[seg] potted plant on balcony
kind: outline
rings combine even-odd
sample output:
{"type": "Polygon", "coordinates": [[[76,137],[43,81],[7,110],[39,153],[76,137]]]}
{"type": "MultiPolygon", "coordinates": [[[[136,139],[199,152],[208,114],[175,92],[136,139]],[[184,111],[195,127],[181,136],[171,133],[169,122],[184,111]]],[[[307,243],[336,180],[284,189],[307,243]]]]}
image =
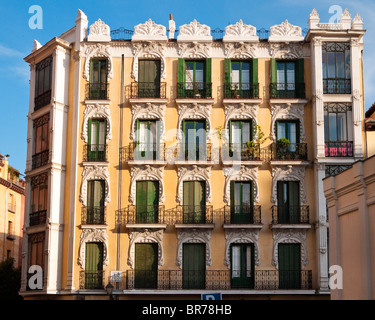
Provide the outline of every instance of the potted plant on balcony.
{"type": "Polygon", "coordinates": [[[290,143],[290,142],[288,139],[284,138],[280,138],[276,143],[276,151],[277,159],[284,159],[288,157],[288,150],[290,143]]]}
{"type": "Polygon", "coordinates": [[[239,99],[240,96],[237,91],[238,89],[238,84],[236,84],[234,85],[233,94],[234,98],[239,99]]]}
{"type": "Polygon", "coordinates": [[[260,126],[261,125],[256,125],[256,138],[250,141],[247,141],[245,145],[244,155],[247,159],[256,160],[260,160],[260,147],[264,142],[270,138],[270,136],[265,136],[265,134],[260,126]],[[255,152],[259,149],[259,153],[255,152]]]}

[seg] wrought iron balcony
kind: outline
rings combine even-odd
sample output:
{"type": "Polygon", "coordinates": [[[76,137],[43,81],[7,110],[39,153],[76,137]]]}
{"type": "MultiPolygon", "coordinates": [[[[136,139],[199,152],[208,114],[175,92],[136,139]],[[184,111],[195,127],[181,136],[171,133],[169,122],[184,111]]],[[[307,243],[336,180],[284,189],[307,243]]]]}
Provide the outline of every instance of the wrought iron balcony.
{"type": "Polygon", "coordinates": [[[261,154],[260,143],[255,143],[248,142],[250,143],[223,143],[222,150],[222,157],[224,161],[257,161],[262,160],[261,154]]]}
{"type": "Polygon", "coordinates": [[[196,162],[202,161],[206,162],[207,161],[209,162],[213,160],[212,157],[212,144],[210,143],[203,142],[201,143],[179,143],[176,150],[178,154],[175,154],[175,159],[178,161],[198,161],[196,162]]]}
{"type": "Polygon", "coordinates": [[[275,204],[272,208],[272,224],[309,224],[309,206],[303,205],[305,206],[287,205],[281,205],[277,206],[275,204]]]}
{"type": "Polygon", "coordinates": [[[236,278],[237,270],[207,270],[203,273],[195,270],[157,270],[153,271],[136,269],[134,270],[128,270],[123,273],[122,281],[119,285],[122,290],[147,289],[164,290],[187,290],[191,289],[214,290],[281,290],[285,289],[308,290],[312,290],[312,270],[290,270],[286,271],[272,270],[256,270],[249,274],[249,277],[240,278],[236,278]]]}
{"type": "Polygon", "coordinates": [[[212,83],[200,82],[178,82],[177,85],[177,98],[191,98],[198,99],[211,98],[212,96],[212,83]]]}
{"type": "Polygon", "coordinates": [[[130,97],[133,98],[160,98],[165,99],[166,97],[166,83],[164,82],[159,83],[151,82],[133,82],[132,84],[131,82],[130,93],[130,97]]]}
{"type": "Polygon", "coordinates": [[[86,100],[108,100],[109,98],[109,84],[106,82],[91,82],[87,84],[86,85],[86,100]]]}
{"type": "Polygon", "coordinates": [[[229,206],[224,206],[224,224],[261,224],[261,206],[257,205],[233,205],[229,206]]]}
{"type": "Polygon", "coordinates": [[[79,284],[80,289],[92,289],[90,290],[97,289],[104,289],[103,281],[104,279],[104,272],[103,270],[97,271],[89,271],[83,270],[85,271],[80,271],[79,284]]]}
{"type": "Polygon", "coordinates": [[[86,144],[85,146],[84,144],[83,160],[84,162],[88,162],[90,161],[95,162],[99,162],[108,161],[108,149],[106,144],[86,144]]]}
{"type": "Polygon", "coordinates": [[[107,222],[105,221],[106,215],[106,207],[102,206],[90,206],[88,207],[82,207],[82,209],[81,214],[82,212],[81,223],[83,225],[103,225],[107,222]]]}
{"type": "Polygon", "coordinates": [[[328,142],[326,140],[325,145],[325,156],[328,157],[353,157],[353,141],[328,142]]]}
{"type": "Polygon", "coordinates": [[[146,143],[132,142],[127,146],[123,147],[121,150],[121,157],[122,161],[165,161],[165,143],[146,143]]]}
{"type": "Polygon", "coordinates": [[[117,211],[117,223],[120,224],[169,224],[169,216],[165,210],[164,205],[130,205],[127,207],[117,211]]]}
{"type": "Polygon", "coordinates": [[[39,211],[33,212],[29,214],[29,224],[30,226],[41,225],[46,223],[47,211],[48,210],[41,210],[39,211]]]}
{"type": "Polygon", "coordinates": [[[307,160],[307,144],[305,143],[290,143],[288,147],[286,147],[278,143],[275,143],[271,144],[271,160],[307,160]]]}
{"type": "Polygon", "coordinates": [[[259,83],[225,83],[224,86],[224,98],[231,99],[254,99],[259,98],[259,83]]]}
{"type": "Polygon", "coordinates": [[[305,84],[303,83],[271,83],[270,88],[270,98],[273,99],[273,98],[278,99],[290,99],[297,98],[304,99],[305,97],[305,84]]]}
{"type": "Polygon", "coordinates": [[[49,90],[39,95],[34,98],[34,111],[35,111],[49,104],[50,104],[51,100],[51,90],[49,90]]]}
{"type": "Polygon", "coordinates": [[[334,78],[328,79],[323,79],[323,93],[326,94],[351,94],[351,79],[334,78]]]}
{"type": "Polygon", "coordinates": [[[172,209],[172,214],[171,221],[174,221],[175,224],[213,224],[213,205],[183,205],[181,206],[177,206],[173,211],[172,209]]]}
{"type": "Polygon", "coordinates": [[[35,169],[45,165],[48,164],[49,160],[49,150],[44,150],[43,152],[37,153],[32,156],[32,169],[35,169]]]}

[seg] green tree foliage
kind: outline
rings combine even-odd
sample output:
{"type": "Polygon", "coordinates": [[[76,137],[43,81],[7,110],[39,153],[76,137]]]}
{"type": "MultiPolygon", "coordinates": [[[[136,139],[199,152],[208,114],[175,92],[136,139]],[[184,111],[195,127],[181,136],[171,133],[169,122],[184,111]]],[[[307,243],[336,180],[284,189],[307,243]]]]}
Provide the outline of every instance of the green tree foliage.
{"type": "Polygon", "coordinates": [[[7,300],[22,300],[22,297],[18,293],[20,289],[21,276],[21,272],[20,268],[14,268],[14,260],[15,259],[11,258],[0,262],[0,301],[7,300]]]}

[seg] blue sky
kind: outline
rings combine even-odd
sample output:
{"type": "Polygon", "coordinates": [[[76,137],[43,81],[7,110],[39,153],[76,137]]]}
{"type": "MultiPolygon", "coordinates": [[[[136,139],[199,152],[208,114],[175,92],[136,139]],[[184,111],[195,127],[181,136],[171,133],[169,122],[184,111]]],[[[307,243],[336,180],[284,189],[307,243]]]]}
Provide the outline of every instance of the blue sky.
{"type": "Polygon", "coordinates": [[[80,9],[87,15],[90,25],[99,18],[110,26],[112,30],[122,27],[132,30],[135,25],[144,22],[150,18],[157,23],[168,26],[169,14],[172,13],[177,27],[195,19],[201,23],[209,25],[211,29],[218,28],[223,29],[229,24],[236,23],[239,19],[256,27],[268,29],[271,25],[279,24],[286,19],[293,24],[306,29],[308,17],[313,8],[317,9],[321,22],[328,22],[334,13],[329,12],[331,5],[337,5],[349,9],[352,19],[358,13],[362,16],[367,30],[365,37],[364,64],[365,94],[365,107],[366,111],[375,101],[375,63],[373,63],[375,54],[375,0],[356,1],[352,0],[336,1],[324,0],[276,0],[272,1],[264,0],[260,1],[248,0],[191,0],[187,1],[169,0],[140,0],[136,1],[122,0],[79,0],[75,1],[47,0],[0,0],[0,10],[2,17],[2,27],[0,31],[0,83],[2,102],[0,120],[0,154],[10,154],[9,162],[23,174],[26,166],[27,130],[27,119],[29,100],[29,67],[23,60],[31,51],[35,38],[43,45],[52,38],[59,35],[74,26],[77,10],[80,9]],[[29,29],[29,20],[32,16],[28,9],[33,5],[39,5],[43,10],[43,29],[29,29]]]}

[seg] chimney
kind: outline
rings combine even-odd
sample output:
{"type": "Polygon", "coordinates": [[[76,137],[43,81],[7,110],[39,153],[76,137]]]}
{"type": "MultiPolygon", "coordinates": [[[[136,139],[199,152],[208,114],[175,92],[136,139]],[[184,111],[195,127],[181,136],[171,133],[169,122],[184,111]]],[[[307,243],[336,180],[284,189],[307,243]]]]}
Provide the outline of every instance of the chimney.
{"type": "Polygon", "coordinates": [[[169,25],[168,24],[169,39],[174,39],[174,34],[176,30],[176,26],[174,21],[173,18],[172,14],[168,15],[170,16],[169,25]]]}

